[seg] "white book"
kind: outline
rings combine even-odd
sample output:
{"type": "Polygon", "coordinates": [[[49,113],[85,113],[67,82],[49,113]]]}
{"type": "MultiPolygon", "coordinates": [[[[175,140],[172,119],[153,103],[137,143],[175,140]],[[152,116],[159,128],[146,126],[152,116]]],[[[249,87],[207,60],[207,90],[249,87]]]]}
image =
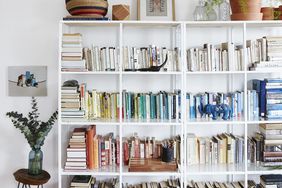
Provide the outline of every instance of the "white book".
{"type": "Polygon", "coordinates": [[[115,63],[116,65],[115,60],[114,54],[115,48],[111,47],[109,49],[109,56],[110,66],[110,70],[115,70],[115,63]]]}

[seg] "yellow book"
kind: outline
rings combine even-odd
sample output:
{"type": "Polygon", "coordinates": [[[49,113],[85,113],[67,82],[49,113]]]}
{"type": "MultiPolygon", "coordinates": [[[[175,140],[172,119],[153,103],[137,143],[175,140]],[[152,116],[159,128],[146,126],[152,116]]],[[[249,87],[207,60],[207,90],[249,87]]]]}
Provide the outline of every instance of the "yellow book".
{"type": "Polygon", "coordinates": [[[99,160],[98,145],[98,140],[97,135],[95,135],[93,140],[94,144],[93,143],[94,151],[94,158],[93,156],[94,160],[94,167],[95,169],[99,168],[99,160]]]}

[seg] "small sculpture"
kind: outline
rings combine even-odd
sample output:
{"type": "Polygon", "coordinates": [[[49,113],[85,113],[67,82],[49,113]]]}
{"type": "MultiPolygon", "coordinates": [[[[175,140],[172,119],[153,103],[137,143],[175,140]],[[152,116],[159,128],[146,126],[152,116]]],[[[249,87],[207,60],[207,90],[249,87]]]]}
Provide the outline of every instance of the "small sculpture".
{"type": "Polygon", "coordinates": [[[226,104],[219,104],[211,105],[213,104],[208,104],[204,106],[203,105],[199,105],[198,107],[200,114],[201,112],[201,118],[204,114],[211,115],[212,115],[212,119],[215,120],[222,114],[222,118],[223,120],[227,120],[230,119],[231,115],[231,108],[226,104]]]}

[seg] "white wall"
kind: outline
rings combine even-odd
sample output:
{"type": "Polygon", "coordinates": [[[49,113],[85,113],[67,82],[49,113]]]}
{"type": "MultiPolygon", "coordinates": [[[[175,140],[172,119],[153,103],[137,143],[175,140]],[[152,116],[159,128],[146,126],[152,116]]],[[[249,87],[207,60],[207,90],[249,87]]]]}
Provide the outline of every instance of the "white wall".
{"type": "MultiPolygon", "coordinates": [[[[57,106],[57,75],[58,41],[58,24],[60,19],[67,14],[65,10],[64,0],[1,0],[0,3],[0,63],[0,84],[2,87],[0,94],[0,151],[0,187],[7,188],[16,187],[16,183],[13,178],[13,174],[18,168],[27,168],[28,153],[30,149],[23,135],[17,129],[13,127],[10,121],[4,114],[8,111],[15,110],[20,112],[27,113],[30,109],[30,98],[22,97],[8,97],[7,92],[7,72],[8,66],[23,65],[48,65],[48,97],[39,98],[39,105],[42,119],[46,120],[52,112],[56,110],[57,106]]],[[[44,169],[48,171],[51,175],[51,179],[46,188],[57,188],[57,126],[55,125],[45,142],[43,149],[44,155],[44,169]]],[[[176,20],[182,20],[191,19],[195,0],[176,0],[176,20]]],[[[132,19],[136,19],[136,0],[110,0],[116,3],[123,2],[132,3],[131,7],[132,19]]]]}

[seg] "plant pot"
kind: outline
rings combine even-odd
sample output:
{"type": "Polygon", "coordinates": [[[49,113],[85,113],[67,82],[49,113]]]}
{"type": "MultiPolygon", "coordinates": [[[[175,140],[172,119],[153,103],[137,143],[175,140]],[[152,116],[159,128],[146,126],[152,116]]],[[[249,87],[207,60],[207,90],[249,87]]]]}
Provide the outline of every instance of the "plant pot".
{"type": "Polygon", "coordinates": [[[42,170],[43,153],[40,149],[35,149],[37,150],[32,149],[29,153],[28,170],[28,174],[36,176],[37,175],[41,174],[42,170]]]}
{"type": "Polygon", "coordinates": [[[249,13],[245,14],[241,13],[243,14],[232,14],[231,16],[231,20],[262,20],[263,14],[261,13],[249,13]]]}
{"type": "Polygon", "coordinates": [[[243,13],[247,14],[248,13],[259,13],[261,8],[261,0],[230,0],[230,4],[232,12],[232,14],[236,14],[243,13]]]}
{"type": "Polygon", "coordinates": [[[107,14],[108,10],[108,2],[105,0],[65,0],[66,4],[66,8],[71,15],[74,16],[94,16],[98,18],[99,17],[103,17],[107,14]]]}

